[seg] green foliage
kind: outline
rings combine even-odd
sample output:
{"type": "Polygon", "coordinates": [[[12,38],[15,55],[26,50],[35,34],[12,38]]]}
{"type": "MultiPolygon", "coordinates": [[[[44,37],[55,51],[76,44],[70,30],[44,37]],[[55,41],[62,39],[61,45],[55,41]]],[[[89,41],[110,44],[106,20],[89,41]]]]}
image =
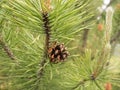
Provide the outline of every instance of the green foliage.
{"type": "MultiPolygon", "coordinates": [[[[105,66],[105,64],[98,65],[101,55],[101,48],[94,48],[96,49],[94,55],[93,54],[92,49],[88,50],[82,54],[80,54],[79,47],[76,45],[79,45],[80,36],[82,36],[82,31],[86,29],[91,29],[94,24],[95,24],[96,20],[96,9],[98,5],[96,0],[51,0],[51,9],[48,13],[48,17],[50,28],[50,44],[56,41],[63,43],[67,46],[70,53],[69,57],[67,58],[66,62],[61,62],[56,64],[52,64],[49,59],[44,56],[46,44],[45,42],[46,38],[46,34],[44,26],[43,17],[43,8],[44,4],[43,0],[2,0],[0,3],[1,7],[0,8],[0,87],[5,83],[4,87],[8,90],[65,90],[93,90],[103,90],[105,82],[113,82],[114,85],[118,85],[119,81],[119,76],[118,77],[119,69],[114,68],[118,71],[116,71],[115,77],[111,78],[114,72],[111,63],[109,66],[105,66]],[[96,69],[96,66],[100,68],[98,77],[96,77],[93,75],[96,69]],[[41,62],[45,59],[46,61],[42,67],[41,62]],[[101,69],[102,65],[106,67],[101,69]],[[43,70],[42,74],[39,73],[43,70]],[[116,78],[118,81],[115,81],[116,78]]],[[[103,57],[102,60],[106,59],[106,57],[103,57]]],[[[101,42],[101,47],[103,47],[103,45],[101,42]]]]}

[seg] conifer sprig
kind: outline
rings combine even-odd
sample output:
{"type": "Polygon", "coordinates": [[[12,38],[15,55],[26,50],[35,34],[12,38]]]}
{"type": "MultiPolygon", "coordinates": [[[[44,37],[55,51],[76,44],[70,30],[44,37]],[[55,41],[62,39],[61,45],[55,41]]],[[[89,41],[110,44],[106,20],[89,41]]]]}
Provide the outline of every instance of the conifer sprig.
{"type": "MultiPolygon", "coordinates": [[[[11,63],[7,63],[7,59],[6,58],[4,63],[0,63],[1,65],[5,63],[11,68],[8,73],[10,74],[9,77],[10,89],[13,90],[23,89],[25,90],[29,89],[30,90],[56,90],[56,88],[59,90],[69,90],[74,87],[80,82],[85,79],[91,79],[90,75],[92,74],[88,64],[89,62],[85,61],[85,64],[84,62],[80,62],[83,66],[85,67],[80,66],[81,70],[80,74],[79,74],[77,74],[79,70],[79,65],[77,62],[78,66],[73,65],[74,61],[71,60],[75,58],[68,58],[67,62],[63,63],[59,63],[51,66],[46,56],[47,54],[47,50],[49,46],[49,43],[51,43],[56,40],[65,44],[68,48],[68,50],[73,47],[71,47],[72,41],[75,41],[79,39],[74,36],[80,35],[81,30],[83,30],[86,28],[90,28],[94,23],[94,13],[96,9],[97,5],[94,2],[97,0],[80,0],[79,4],[76,8],[76,0],[51,0],[51,5],[50,12],[46,7],[47,5],[44,7],[43,1],[46,1],[44,0],[8,0],[6,4],[2,4],[2,6],[8,14],[3,15],[6,20],[7,24],[9,26],[2,30],[6,39],[7,36],[9,36],[9,40],[8,41],[12,47],[12,49],[19,60],[20,65],[19,66],[11,65],[11,63]],[[72,79],[62,82],[63,78],[68,79],[69,79],[69,74],[73,79],[74,77],[73,81],[71,81],[72,79]],[[64,86],[69,83],[72,83],[71,86],[64,86]],[[74,82],[76,79],[76,73],[77,75],[77,81],[75,84],[74,82]],[[62,83],[66,83],[62,88],[62,83]],[[45,8],[44,15],[42,10],[44,10],[45,8]],[[87,67],[84,66],[87,62],[87,67]],[[45,14],[47,10],[49,13],[45,14]],[[92,6],[94,3],[95,7],[92,6]],[[67,73],[69,72],[70,69],[71,73],[67,73]],[[7,22],[8,20],[10,23],[7,22]],[[69,66],[69,70],[68,69],[69,66]]],[[[71,49],[71,56],[75,54],[74,53],[73,49],[71,49]]],[[[0,57],[5,58],[5,56],[0,55],[0,57]]],[[[89,56],[85,56],[87,61],[89,56]]],[[[76,46],[74,43],[74,48],[76,46]]],[[[79,63],[79,58],[77,60],[79,63]]],[[[85,54],[88,55],[90,54],[85,54]]]]}
{"type": "Polygon", "coordinates": [[[0,44],[5,52],[8,56],[10,58],[13,60],[17,60],[16,59],[13,53],[8,46],[3,40],[2,36],[0,36],[0,44]]]}

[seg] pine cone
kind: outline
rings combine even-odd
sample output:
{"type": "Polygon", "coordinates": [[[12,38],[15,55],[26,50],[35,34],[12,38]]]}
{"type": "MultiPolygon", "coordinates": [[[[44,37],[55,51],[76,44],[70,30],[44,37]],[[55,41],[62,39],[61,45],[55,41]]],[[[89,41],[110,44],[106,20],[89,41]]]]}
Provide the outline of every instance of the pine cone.
{"type": "Polygon", "coordinates": [[[59,44],[55,43],[52,47],[50,47],[48,51],[48,55],[50,59],[50,62],[57,63],[62,61],[66,61],[65,60],[69,54],[64,45],[65,44],[59,44]]]}

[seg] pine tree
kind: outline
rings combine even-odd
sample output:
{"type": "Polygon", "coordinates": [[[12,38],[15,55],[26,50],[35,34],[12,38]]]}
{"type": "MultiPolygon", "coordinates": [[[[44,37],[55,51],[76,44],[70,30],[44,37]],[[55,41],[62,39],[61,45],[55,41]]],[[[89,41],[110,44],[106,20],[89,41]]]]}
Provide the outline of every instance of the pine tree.
{"type": "MultiPolygon", "coordinates": [[[[112,17],[113,13],[110,8],[107,10],[105,24],[104,32],[97,36],[98,30],[94,32],[97,21],[97,12],[96,8],[102,3],[98,0],[1,0],[0,3],[0,89],[15,90],[111,90],[112,85],[119,86],[120,80],[120,70],[119,63],[112,63],[115,61],[110,61],[110,55],[111,49],[110,40],[112,29],[112,17]],[[95,34],[98,39],[95,39],[95,34]]],[[[102,29],[100,25],[98,29],[102,29]]]]}

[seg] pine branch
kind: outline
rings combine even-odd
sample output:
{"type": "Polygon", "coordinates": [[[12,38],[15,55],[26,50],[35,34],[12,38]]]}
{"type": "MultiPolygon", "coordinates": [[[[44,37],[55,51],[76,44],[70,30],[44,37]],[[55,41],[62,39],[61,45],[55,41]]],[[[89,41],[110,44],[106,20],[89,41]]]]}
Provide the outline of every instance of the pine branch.
{"type": "Polygon", "coordinates": [[[110,2],[106,7],[98,16],[99,17],[101,17],[106,10],[115,0],[110,0],[110,2]]]}
{"type": "Polygon", "coordinates": [[[94,77],[98,77],[99,75],[102,71],[105,65],[110,58],[110,53],[111,49],[110,40],[112,29],[112,22],[113,12],[112,8],[109,7],[107,10],[106,15],[106,28],[104,38],[104,45],[99,57],[98,60],[96,68],[93,73],[94,77]]]}
{"type": "Polygon", "coordinates": [[[83,35],[82,42],[83,40],[82,47],[83,48],[85,48],[87,44],[88,35],[89,31],[89,29],[85,29],[83,35]]]}
{"type": "Polygon", "coordinates": [[[112,44],[118,40],[119,40],[120,36],[120,29],[112,38],[110,41],[111,45],[112,44]]]}
{"type": "MultiPolygon", "coordinates": [[[[38,45],[35,48],[33,44],[38,44],[40,43],[33,43],[32,46],[26,35],[26,32],[23,36],[24,38],[22,42],[26,42],[27,43],[23,43],[25,47],[25,50],[20,50],[25,52],[21,52],[15,53],[21,55],[25,54],[24,57],[20,56],[22,62],[21,67],[17,67],[15,75],[17,78],[16,77],[13,81],[11,77],[11,82],[15,85],[10,87],[20,89],[41,90],[48,89],[55,90],[56,88],[59,90],[63,90],[60,88],[65,88],[60,86],[58,82],[57,84],[56,81],[60,81],[60,77],[61,77],[66,74],[64,72],[67,64],[59,66],[58,64],[53,68],[49,68],[49,64],[48,65],[49,61],[47,59],[48,55],[47,54],[49,46],[50,40],[53,40],[58,39],[59,42],[68,42],[76,36],[76,34],[80,33],[80,31],[85,29],[92,25],[91,23],[85,23],[85,25],[82,23],[90,19],[94,16],[94,8],[90,6],[94,5],[91,3],[94,2],[94,0],[91,2],[91,0],[86,0],[80,1],[80,5],[79,7],[75,9],[75,0],[51,0],[53,6],[51,11],[52,12],[48,13],[50,9],[51,9],[49,4],[50,0],[14,0],[16,1],[11,1],[11,2],[7,7],[7,4],[3,6],[9,11],[10,9],[10,15],[7,15],[8,20],[10,20],[14,26],[15,23],[19,27],[23,27],[27,33],[26,28],[30,30],[36,30],[37,32],[41,37],[44,37],[43,34],[44,32],[45,36],[45,40],[39,39],[41,41],[39,46],[42,45],[42,50],[38,50],[38,52],[34,49],[38,49],[38,45]],[[40,56],[39,54],[43,54],[42,58],[39,62],[39,58],[40,56]],[[27,54],[26,55],[26,50],[28,50],[27,52],[31,52],[30,55],[31,57],[27,54]],[[36,70],[38,70],[37,77],[36,79],[36,70]],[[39,57],[34,56],[35,52],[39,57]],[[53,85],[56,87],[49,87],[53,85]],[[48,69],[52,70],[51,71],[50,73],[48,69]],[[25,78],[27,77],[30,77],[30,79],[25,78]],[[40,66],[37,65],[40,62],[40,66]],[[20,76],[24,77],[24,79],[20,77],[20,76]],[[53,78],[57,76],[59,78],[53,78]],[[46,1],[46,4],[43,3],[46,1]],[[43,48],[43,44],[44,46],[44,51],[43,48]],[[31,89],[30,85],[31,86],[33,87],[31,89]],[[45,43],[41,42],[44,41],[45,43]],[[31,60],[32,62],[28,61],[31,60]],[[38,33],[38,32],[42,32],[40,33],[38,33]],[[62,69],[64,67],[64,70],[62,69]],[[30,51],[35,51],[33,52],[30,51]],[[58,67],[63,67],[61,68],[58,67]],[[54,70],[51,69],[56,69],[54,70]]],[[[88,78],[86,76],[85,77],[80,77],[80,79],[82,78],[83,81],[78,81],[79,85],[76,85],[76,88],[83,83],[85,83],[87,80],[83,78],[88,78]]],[[[24,47],[19,47],[19,45],[18,45],[13,48],[18,49],[24,49],[24,47]]],[[[88,70],[86,66],[83,70],[86,74],[88,70]]],[[[36,36],[36,33],[32,33],[32,37],[36,36]]],[[[73,75],[74,74],[73,70],[69,69],[73,75]]],[[[88,38],[85,34],[84,39],[88,38]]],[[[85,45],[86,41],[86,39],[84,43],[85,45]]],[[[12,72],[14,75],[14,70],[12,72]]],[[[73,86],[73,82],[69,82],[72,83],[73,86]]],[[[85,64],[86,65],[87,61],[85,64]]],[[[63,83],[65,82],[60,82],[63,83]]]]}
{"type": "Polygon", "coordinates": [[[13,53],[8,45],[3,41],[2,36],[0,36],[0,43],[2,47],[11,60],[16,60],[16,59],[13,53]]]}
{"type": "Polygon", "coordinates": [[[84,83],[90,80],[88,79],[84,79],[81,81],[74,87],[71,89],[73,90],[77,88],[81,85],[82,85],[86,84],[84,83]]]}
{"type": "MultiPolygon", "coordinates": [[[[77,88],[82,85],[84,85],[87,81],[91,81],[90,80],[95,82],[95,85],[97,81],[96,80],[96,75],[94,74],[92,74],[89,79],[84,79],[81,81],[74,87],[71,89],[73,90],[77,88]]],[[[100,87],[97,83],[98,88],[100,88],[100,87]]]]}
{"type": "Polygon", "coordinates": [[[98,85],[97,81],[94,80],[94,82],[99,89],[102,90],[103,90],[99,84],[98,85]]]}
{"type": "MultiPolygon", "coordinates": [[[[43,18],[44,26],[46,37],[46,45],[45,43],[46,47],[45,49],[48,50],[49,46],[50,34],[50,28],[49,24],[48,13],[43,13],[43,18]]],[[[47,51],[46,52],[47,54],[47,51]]]]}
{"type": "MultiPolygon", "coordinates": [[[[45,49],[43,59],[41,63],[40,62],[40,67],[44,67],[44,65],[45,65],[48,54],[47,54],[49,47],[50,33],[50,28],[49,24],[48,13],[44,13],[43,11],[43,19],[44,25],[43,25],[45,32],[46,36],[45,45],[44,51],[45,49]]],[[[44,69],[43,71],[43,69],[45,68],[41,68],[38,73],[39,75],[39,79],[43,74],[44,69]]]]}

